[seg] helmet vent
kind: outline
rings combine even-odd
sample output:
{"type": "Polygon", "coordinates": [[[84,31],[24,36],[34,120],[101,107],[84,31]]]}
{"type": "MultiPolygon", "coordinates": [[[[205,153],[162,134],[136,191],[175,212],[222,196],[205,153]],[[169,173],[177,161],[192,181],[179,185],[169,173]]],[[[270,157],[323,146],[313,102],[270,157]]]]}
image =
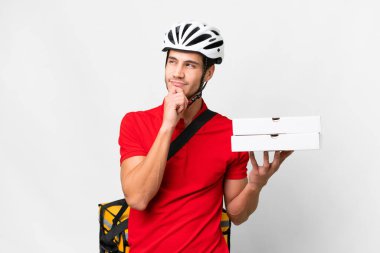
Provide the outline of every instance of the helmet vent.
{"type": "Polygon", "coordinates": [[[195,28],[195,29],[191,31],[187,37],[185,39],[183,43],[184,43],[195,33],[201,29],[198,27],[195,28]]]}
{"type": "Polygon", "coordinates": [[[218,41],[216,42],[211,44],[203,48],[206,49],[212,49],[220,46],[223,45],[223,41],[218,41]]]}
{"type": "Polygon", "coordinates": [[[219,33],[217,31],[213,30],[211,30],[215,35],[219,36],[219,33]]]}
{"type": "Polygon", "coordinates": [[[176,30],[176,35],[178,45],[179,43],[179,34],[180,26],[177,26],[175,30],[176,30]]]}
{"type": "Polygon", "coordinates": [[[181,37],[182,40],[183,36],[191,24],[186,24],[184,27],[181,37]]]}
{"type": "Polygon", "coordinates": [[[203,34],[194,39],[185,46],[191,46],[195,44],[199,43],[206,40],[212,36],[209,34],[203,34]]]}
{"type": "Polygon", "coordinates": [[[175,40],[174,42],[172,31],[171,30],[168,34],[168,38],[172,44],[175,44],[175,40]]]}

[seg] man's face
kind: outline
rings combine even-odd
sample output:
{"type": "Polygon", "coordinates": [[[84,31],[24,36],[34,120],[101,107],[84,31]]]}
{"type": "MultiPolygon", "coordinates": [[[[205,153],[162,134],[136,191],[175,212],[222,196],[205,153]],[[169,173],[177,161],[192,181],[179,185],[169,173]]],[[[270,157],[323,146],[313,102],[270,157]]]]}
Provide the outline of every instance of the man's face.
{"type": "Polygon", "coordinates": [[[183,89],[184,93],[188,97],[192,95],[197,92],[200,86],[201,79],[203,71],[203,58],[201,54],[193,52],[186,52],[175,50],[170,50],[169,53],[165,70],[165,80],[167,89],[168,89],[174,86],[183,89]]]}

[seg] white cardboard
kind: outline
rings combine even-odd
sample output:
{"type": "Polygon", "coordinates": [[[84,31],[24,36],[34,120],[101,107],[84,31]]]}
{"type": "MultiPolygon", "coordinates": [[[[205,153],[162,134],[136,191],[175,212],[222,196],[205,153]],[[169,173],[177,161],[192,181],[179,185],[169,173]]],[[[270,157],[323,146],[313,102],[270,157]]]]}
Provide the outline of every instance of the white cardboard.
{"type": "Polygon", "coordinates": [[[270,135],[262,135],[240,136],[231,136],[232,152],[245,151],[264,151],[287,150],[312,150],[319,149],[319,133],[303,133],[299,134],[280,134],[275,137],[270,135]]]}
{"type": "Polygon", "coordinates": [[[253,118],[233,119],[233,135],[245,135],[268,134],[276,134],[309,133],[318,133],[321,131],[320,120],[320,116],[308,116],[304,117],[289,117],[269,118],[253,118]]]}

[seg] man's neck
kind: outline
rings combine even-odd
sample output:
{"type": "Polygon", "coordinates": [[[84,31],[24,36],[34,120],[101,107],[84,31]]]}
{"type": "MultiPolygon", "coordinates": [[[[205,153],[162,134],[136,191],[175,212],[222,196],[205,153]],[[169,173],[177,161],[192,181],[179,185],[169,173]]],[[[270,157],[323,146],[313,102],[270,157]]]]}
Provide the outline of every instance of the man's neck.
{"type": "Polygon", "coordinates": [[[197,113],[198,113],[202,106],[202,99],[198,99],[189,107],[188,107],[184,113],[184,121],[186,126],[191,123],[192,120],[197,113]]]}

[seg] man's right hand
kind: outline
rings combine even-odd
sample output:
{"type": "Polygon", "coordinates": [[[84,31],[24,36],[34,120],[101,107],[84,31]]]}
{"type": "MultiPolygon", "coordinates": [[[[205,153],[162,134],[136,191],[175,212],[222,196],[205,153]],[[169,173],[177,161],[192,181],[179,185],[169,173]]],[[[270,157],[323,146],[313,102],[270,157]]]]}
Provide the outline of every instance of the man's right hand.
{"type": "Polygon", "coordinates": [[[163,122],[162,124],[168,127],[173,128],[176,126],[180,118],[182,118],[185,110],[187,109],[188,103],[189,102],[183,91],[183,89],[176,87],[171,87],[167,95],[164,100],[164,111],[163,122]]]}
{"type": "Polygon", "coordinates": [[[163,178],[171,142],[172,135],[179,120],[183,115],[188,105],[188,101],[182,89],[174,86],[168,93],[164,100],[164,109],[163,122],[151,147],[146,156],[133,156],[124,160],[121,165],[121,179],[123,192],[126,200],[131,208],[142,211],[146,209],[151,200],[158,192],[163,178]]]}

